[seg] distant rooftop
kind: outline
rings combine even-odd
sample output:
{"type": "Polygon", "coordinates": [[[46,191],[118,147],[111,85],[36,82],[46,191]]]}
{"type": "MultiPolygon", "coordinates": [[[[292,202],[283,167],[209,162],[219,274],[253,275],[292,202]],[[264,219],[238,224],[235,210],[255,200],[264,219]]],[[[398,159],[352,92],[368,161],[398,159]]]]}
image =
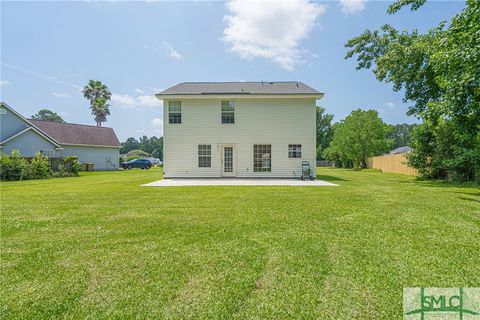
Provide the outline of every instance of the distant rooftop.
{"type": "Polygon", "coordinates": [[[106,127],[100,127],[80,124],[62,123],[28,119],[28,121],[61,144],[99,145],[100,146],[119,146],[120,143],[113,129],[106,127]]]}
{"type": "Polygon", "coordinates": [[[158,96],[169,95],[203,95],[226,94],[236,94],[273,95],[280,94],[293,95],[297,94],[302,95],[321,95],[323,94],[301,82],[294,81],[282,82],[271,82],[264,81],[260,82],[183,82],[167,89],[157,94],[158,96]]]}
{"type": "Polygon", "coordinates": [[[395,149],[390,151],[390,154],[401,154],[411,152],[413,149],[411,147],[407,146],[402,146],[404,147],[399,147],[395,149]]]}

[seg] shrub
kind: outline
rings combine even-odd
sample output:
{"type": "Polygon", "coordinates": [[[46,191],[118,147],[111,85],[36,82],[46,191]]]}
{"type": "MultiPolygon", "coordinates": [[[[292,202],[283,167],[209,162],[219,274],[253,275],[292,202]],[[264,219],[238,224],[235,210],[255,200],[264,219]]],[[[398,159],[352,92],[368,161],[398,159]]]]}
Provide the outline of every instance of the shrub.
{"type": "Polygon", "coordinates": [[[78,172],[79,174],[81,164],[80,163],[77,159],[74,159],[72,162],[71,170],[71,174],[74,176],[78,176],[78,172]]]}
{"type": "Polygon", "coordinates": [[[63,166],[62,170],[64,171],[64,174],[68,174],[68,176],[78,176],[78,173],[80,170],[81,165],[76,156],[63,157],[61,163],[63,166]]]}
{"type": "Polygon", "coordinates": [[[28,170],[28,165],[27,161],[23,158],[18,150],[13,150],[10,155],[2,154],[0,156],[0,180],[13,180],[18,181],[26,178],[28,170]]]}
{"type": "Polygon", "coordinates": [[[39,152],[37,152],[32,160],[28,166],[28,178],[31,179],[37,179],[48,178],[50,174],[50,169],[49,160],[46,156],[39,152]]]}
{"type": "Polygon", "coordinates": [[[420,125],[414,130],[412,142],[413,150],[407,155],[408,165],[417,169],[423,178],[444,179],[461,182],[466,181],[480,181],[480,132],[474,137],[466,133],[459,133],[453,122],[449,120],[441,120],[434,124],[427,121],[420,125]]]}
{"type": "Polygon", "coordinates": [[[80,164],[76,157],[54,158],[50,159],[38,151],[30,162],[23,158],[18,150],[13,150],[10,155],[4,154],[0,154],[0,180],[13,180],[17,181],[25,179],[40,179],[47,178],[51,176],[56,177],[60,177],[77,176],[80,169],[80,164]]]}
{"type": "Polygon", "coordinates": [[[70,174],[66,168],[65,168],[64,164],[60,163],[57,168],[57,170],[53,173],[53,177],[69,177],[70,175],[70,174]]]}

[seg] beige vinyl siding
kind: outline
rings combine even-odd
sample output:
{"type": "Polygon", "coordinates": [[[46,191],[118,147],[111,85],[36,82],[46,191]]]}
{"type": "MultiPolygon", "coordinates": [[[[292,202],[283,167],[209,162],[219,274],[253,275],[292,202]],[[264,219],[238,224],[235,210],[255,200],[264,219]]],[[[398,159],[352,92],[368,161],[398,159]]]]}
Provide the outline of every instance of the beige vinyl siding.
{"type": "Polygon", "coordinates": [[[228,96],[216,99],[182,99],[182,124],[168,124],[168,100],[164,101],[164,165],[165,177],[221,177],[221,144],[234,144],[234,170],[237,177],[299,177],[301,170],[301,160],[308,160],[314,170],[316,157],[315,110],[315,99],[235,99],[235,124],[221,124],[221,100],[229,100],[228,96]],[[272,172],[253,172],[253,144],[270,144],[272,148],[272,172]],[[198,144],[211,144],[211,156],[212,166],[208,168],[199,168],[197,154],[198,144]],[[288,158],[288,144],[302,144],[302,158],[288,158]]]}

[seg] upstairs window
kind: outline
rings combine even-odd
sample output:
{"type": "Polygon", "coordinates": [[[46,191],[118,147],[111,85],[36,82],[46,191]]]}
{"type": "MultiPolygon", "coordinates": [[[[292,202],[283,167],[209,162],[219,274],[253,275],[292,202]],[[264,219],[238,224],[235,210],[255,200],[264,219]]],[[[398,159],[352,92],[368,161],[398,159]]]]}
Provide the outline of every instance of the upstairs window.
{"type": "Polygon", "coordinates": [[[181,124],[182,117],[181,112],[181,101],[169,101],[168,104],[168,108],[169,124],[181,124]]]}
{"type": "Polygon", "coordinates": [[[203,168],[207,168],[211,167],[211,145],[198,145],[198,167],[203,168]]]}
{"type": "Polygon", "coordinates": [[[254,172],[271,172],[271,145],[254,145],[254,172]]]}
{"type": "Polygon", "coordinates": [[[289,144],[288,149],[288,157],[291,158],[301,158],[301,144],[289,144]]]}
{"type": "Polygon", "coordinates": [[[222,101],[222,111],[221,115],[222,119],[222,124],[234,124],[235,120],[235,115],[234,108],[235,110],[235,105],[234,101],[222,101]]]}

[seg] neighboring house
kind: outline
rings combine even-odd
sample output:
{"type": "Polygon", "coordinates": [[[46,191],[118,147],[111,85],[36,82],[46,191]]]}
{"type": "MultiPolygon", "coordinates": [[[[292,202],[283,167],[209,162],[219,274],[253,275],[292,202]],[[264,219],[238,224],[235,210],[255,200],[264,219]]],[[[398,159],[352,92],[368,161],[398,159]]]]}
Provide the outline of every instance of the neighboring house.
{"type": "Polygon", "coordinates": [[[302,161],[308,161],[315,173],[316,153],[316,100],[321,98],[323,94],[300,82],[190,82],[182,83],[156,94],[157,98],[163,99],[164,111],[164,178],[179,177],[300,177],[302,161]]]}
{"type": "Polygon", "coordinates": [[[399,147],[390,151],[389,154],[391,155],[398,154],[402,154],[411,152],[413,149],[411,147],[407,146],[402,146],[404,147],[399,147]]]}
{"type": "Polygon", "coordinates": [[[55,157],[76,156],[83,163],[94,163],[94,170],[109,170],[118,169],[119,165],[119,153],[120,143],[113,129],[104,127],[99,127],[87,125],[66,123],[59,123],[29,119],[25,118],[5,103],[1,102],[0,107],[0,151],[4,153],[9,153],[15,149],[19,150],[22,155],[26,157],[33,157],[35,153],[40,152],[49,157],[55,157]]]}

